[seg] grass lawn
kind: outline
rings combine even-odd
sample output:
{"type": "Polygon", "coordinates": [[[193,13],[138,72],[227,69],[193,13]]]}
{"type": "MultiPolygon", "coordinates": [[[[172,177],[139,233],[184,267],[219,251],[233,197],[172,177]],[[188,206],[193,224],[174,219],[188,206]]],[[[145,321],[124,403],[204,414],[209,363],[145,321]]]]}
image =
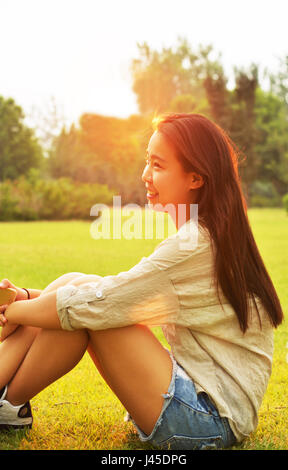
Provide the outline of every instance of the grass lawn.
{"type": "MultiPolygon", "coordinates": [[[[93,450],[112,449],[116,450],[149,449],[147,445],[140,443],[130,423],[122,422],[126,411],[99,375],[88,355],[86,353],[81,362],[68,374],[42,392],[32,400],[34,423],[31,432],[0,432],[0,450],[67,450],[72,449],[93,450]]],[[[129,269],[143,257],[149,255],[160,241],[155,239],[145,240],[138,239],[128,240],[96,240],[91,235],[91,222],[71,221],[59,222],[0,223],[0,246],[1,252],[0,279],[6,277],[17,285],[41,289],[63,273],[75,271],[104,275],[115,274],[129,269]]],[[[287,320],[275,331],[275,346],[273,372],[260,412],[258,429],[236,449],[288,449],[288,389],[287,385],[288,351],[288,328],[287,320]]],[[[288,218],[282,209],[250,209],[249,216],[256,240],[277,290],[285,313],[288,311],[288,218]]],[[[161,330],[156,328],[154,333],[164,342],[161,330]]]]}

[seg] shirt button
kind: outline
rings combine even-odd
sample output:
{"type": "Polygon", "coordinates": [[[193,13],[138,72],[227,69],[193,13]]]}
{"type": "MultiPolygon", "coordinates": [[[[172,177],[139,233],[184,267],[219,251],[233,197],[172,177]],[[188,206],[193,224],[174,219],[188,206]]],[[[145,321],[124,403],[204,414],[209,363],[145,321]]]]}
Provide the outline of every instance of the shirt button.
{"type": "Polygon", "coordinates": [[[102,291],[100,290],[96,292],[96,296],[97,298],[101,298],[102,296],[102,291]]]}

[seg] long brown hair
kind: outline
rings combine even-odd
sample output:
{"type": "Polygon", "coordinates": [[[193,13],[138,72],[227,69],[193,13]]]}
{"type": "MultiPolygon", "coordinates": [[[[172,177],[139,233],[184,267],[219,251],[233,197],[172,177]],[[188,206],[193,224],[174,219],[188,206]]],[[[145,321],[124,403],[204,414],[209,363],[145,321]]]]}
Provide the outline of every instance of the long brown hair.
{"type": "Polygon", "coordinates": [[[260,319],[259,313],[255,299],[255,295],[260,299],[269,317],[271,323],[275,328],[283,321],[283,312],[276,292],[258,249],[248,219],[246,202],[242,191],[238,168],[239,154],[235,145],[222,128],[200,114],[170,114],[159,117],[154,124],[155,129],[162,133],[174,147],[185,171],[194,171],[202,176],[204,184],[200,190],[198,202],[198,214],[199,220],[208,230],[215,244],[215,278],[218,291],[220,285],[225,296],[231,304],[237,316],[241,330],[245,332],[248,328],[249,318],[248,293],[252,298],[260,319]]]}

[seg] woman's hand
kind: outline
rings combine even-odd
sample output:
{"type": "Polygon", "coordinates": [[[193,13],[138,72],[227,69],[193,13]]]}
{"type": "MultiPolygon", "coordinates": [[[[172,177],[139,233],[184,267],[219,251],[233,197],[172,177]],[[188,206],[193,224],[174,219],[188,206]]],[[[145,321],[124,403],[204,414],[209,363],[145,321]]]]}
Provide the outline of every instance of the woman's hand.
{"type": "Polygon", "coordinates": [[[4,326],[2,327],[1,334],[1,338],[0,336],[1,342],[2,342],[17,329],[19,325],[15,324],[7,323],[7,319],[6,322],[4,326]]]}
{"type": "Polygon", "coordinates": [[[5,311],[7,307],[7,305],[3,305],[5,306],[0,306],[0,312],[1,310],[0,317],[0,326],[3,327],[6,325],[7,321],[6,317],[4,315],[5,311]]]}
{"type": "MultiPolygon", "coordinates": [[[[16,324],[8,323],[8,322],[5,316],[5,312],[8,306],[8,305],[3,304],[5,305],[0,305],[0,326],[2,327],[1,334],[1,342],[17,329],[18,325],[16,324]]],[[[23,289],[19,288],[13,284],[7,279],[3,279],[0,283],[0,289],[12,288],[13,289],[17,292],[16,297],[14,301],[24,300],[27,298],[27,294],[23,289]]]]}
{"type": "Polygon", "coordinates": [[[19,325],[17,324],[8,323],[8,321],[5,316],[5,311],[8,306],[9,305],[1,305],[0,308],[0,326],[2,327],[1,332],[1,338],[0,336],[1,341],[3,341],[18,328],[19,325]]]}
{"type": "Polygon", "coordinates": [[[12,289],[16,290],[17,294],[15,300],[16,301],[23,300],[27,300],[27,292],[23,289],[18,287],[13,284],[7,279],[3,279],[0,283],[0,289],[12,288],[12,289]]]}

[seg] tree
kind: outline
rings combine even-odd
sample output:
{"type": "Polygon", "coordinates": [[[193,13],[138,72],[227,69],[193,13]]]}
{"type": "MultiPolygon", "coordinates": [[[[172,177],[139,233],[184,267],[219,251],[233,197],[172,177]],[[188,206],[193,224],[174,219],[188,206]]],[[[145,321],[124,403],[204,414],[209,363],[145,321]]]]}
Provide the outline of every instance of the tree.
{"type": "Polygon", "coordinates": [[[258,170],[261,166],[261,155],[255,150],[256,136],[255,107],[256,91],[259,85],[258,80],[258,67],[253,64],[246,70],[234,68],[235,80],[235,88],[231,94],[230,115],[230,135],[245,156],[245,158],[239,168],[240,174],[247,188],[247,196],[249,196],[249,188],[253,181],[258,178],[258,170]]]}
{"type": "Polygon", "coordinates": [[[274,95],[278,96],[283,103],[285,107],[286,112],[286,116],[288,119],[288,54],[286,57],[280,60],[279,70],[277,74],[269,74],[270,84],[270,90],[274,95]]]}
{"type": "Polygon", "coordinates": [[[258,178],[264,181],[272,183],[280,196],[283,196],[288,190],[288,142],[287,138],[288,132],[288,123],[286,115],[285,103],[277,96],[269,92],[265,92],[259,88],[256,90],[255,111],[254,109],[256,133],[255,146],[255,152],[259,155],[261,159],[259,163],[258,178]]]}
{"type": "Polygon", "coordinates": [[[80,130],[73,124],[68,131],[64,127],[61,132],[54,140],[49,153],[48,166],[52,177],[55,178],[66,177],[74,179],[74,181],[89,182],[95,182],[95,176],[95,158],[91,157],[88,148],[84,145],[80,130]]]}
{"type": "Polygon", "coordinates": [[[140,116],[131,116],[126,119],[98,115],[84,114],[80,119],[78,128],[71,126],[70,130],[63,129],[61,133],[55,140],[49,158],[51,176],[55,178],[64,177],[71,177],[74,181],[105,184],[122,196],[122,203],[132,202],[139,203],[144,203],[144,186],[141,181],[141,176],[144,166],[144,158],[146,154],[147,138],[145,131],[143,135],[143,129],[148,128],[148,120],[140,116]]]}
{"type": "Polygon", "coordinates": [[[160,51],[152,50],[145,41],[143,44],[138,44],[139,54],[139,58],[132,60],[132,67],[133,90],[136,94],[140,113],[159,113],[169,111],[170,104],[174,99],[174,108],[176,98],[182,95],[191,95],[197,102],[201,102],[205,97],[205,91],[203,87],[203,82],[208,75],[211,75],[219,69],[219,58],[213,60],[211,56],[213,49],[211,45],[205,47],[200,45],[197,51],[193,51],[187,40],[183,38],[179,38],[176,47],[164,48],[160,51]]]}
{"type": "Polygon", "coordinates": [[[183,113],[197,113],[205,115],[210,115],[210,111],[208,101],[204,98],[201,100],[196,99],[194,95],[188,94],[182,94],[184,95],[179,95],[172,99],[168,108],[168,112],[183,113]]]}
{"type": "Polygon", "coordinates": [[[37,106],[33,106],[28,116],[27,117],[29,122],[31,122],[30,126],[35,130],[35,134],[37,137],[46,156],[48,156],[51,148],[53,144],[54,140],[61,132],[65,128],[66,120],[64,116],[63,112],[60,112],[55,98],[52,96],[46,104],[45,109],[41,109],[37,106]]]}
{"type": "Polygon", "coordinates": [[[227,79],[224,73],[223,67],[219,64],[216,70],[209,70],[207,76],[203,82],[203,86],[205,90],[209,109],[208,113],[210,114],[211,118],[226,130],[230,130],[231,124],[231,109],[230,96],[231,94],[227,88],[227,79]]]}
{"type": "Polygon", "coordinates": [[[0,181],[7,179],[14,179],[22,175],[26,175],[30,168],[40,168],[43,162],[43,155],[42,150],[35,137],[33,131],[24,124],[24,114],[20,106],[16,105],[12,98],[5,99],[0,96],[0,181]]]}

